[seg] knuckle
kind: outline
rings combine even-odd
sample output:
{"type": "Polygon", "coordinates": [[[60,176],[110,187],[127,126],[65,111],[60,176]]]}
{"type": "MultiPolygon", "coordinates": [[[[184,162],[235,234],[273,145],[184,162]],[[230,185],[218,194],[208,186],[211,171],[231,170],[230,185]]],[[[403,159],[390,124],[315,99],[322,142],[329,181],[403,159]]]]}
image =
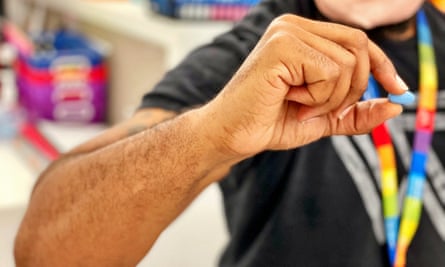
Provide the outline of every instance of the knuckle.
{"type": "Polygon", "coordinates": [[[375,59],[374,60],[374,66],[372,66],[372,72],[377,75],[383,73],[387,72],[390,70],[391,72],[395,72],[395,71],[390,60],[385,56],[381,56],[375,59]],[[389,70],[388,67],[388,66],[390,66],[389,70]]]}
{"type": "Polygon", "coordinates": [[[296,15],[293,15],[289,13],[284,13],[286,14],[283,14],[279,16],[272,21],[276,22],[291,22],[295,16],[296,15]]]}
{"type": "Polygon", "coordinates": [[[352,54],[348,52],[347,52],[343,58],[342,65],[349,69],[353,69],[356,65],[357,64],[357,60],[355,56],[352,54]]]}
{"type": "Polygon", "coordinates": [[[269,34],[270,35],[274,35],[282,33],[288,32],[289,23],[286,18],[286,16],[291,16],[289,15],[282,15],[278,17],[274,19],[273,19],[268,28],[267,31],[269,34]]]}
{"type": "Polygon", "coordinates": [[[286,32],[282,31],[277,31],[272,34],[268,41],[268,46],[272,48],[275,52],[273,53],[282,52],[281,47],[286,45],[287,43],[291,42],[291,37],[286,32]]]}
{"type": "Polygon", "coordinates": [[[271,23],[270,24],[270,28],[273,29],[281,29],[281,28],[285,26],[283,25],[288,23],[286,17],[288,16],[286,13],[285,15],[281,15],[273,19],[271,23]]]}
{"type": "Polygon", "coordinates": [[[341,69],[339,65],[337,64],[332,63],[330,64],[323,64],[327,67],[325,67],[326,80],[329,81],[334,81],[338,80],[341,74],[341,69]]]}
{"type": "Polygon", "coordinates": [[[367,35],[364,31],[357,29],[352,29],[350,35],[352,39],[356,45],[359,49],[367,49],[368,47],[368,40],[369,40],[367,35]]]}

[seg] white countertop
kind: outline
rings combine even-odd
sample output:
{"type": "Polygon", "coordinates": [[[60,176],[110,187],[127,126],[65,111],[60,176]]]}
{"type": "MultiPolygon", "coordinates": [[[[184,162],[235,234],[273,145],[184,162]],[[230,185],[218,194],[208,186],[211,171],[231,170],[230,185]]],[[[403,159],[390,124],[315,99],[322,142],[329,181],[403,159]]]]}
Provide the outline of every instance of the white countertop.
{"type": "Polygon", "coordinates": [[[23,161],[11,143],[3,140],[0,143],[0,158],[1,162],[0,167],[0,209],[23,205],[27,203],[30,192],[35,181],[36,174],[34,174],[32,169],[23,161]]]}
{"type": "MultiPolygon", "coordinates": [[[[17,146],[12,140],[0,140],[0,200],[0,208],[5,208],[25,205],[28,201],[29,195],[39,173],[32,167],[28,163],[23,154],[18,151],[17,146]]],[[[64,152],[85,141],[91,138],[105,129],[105,125],[86,125],[84,126],[64,124],[57,124],[49,122],[42,122],[39,127],[42,133],[49,138],[54,145],[62,152],[64,152]]]]}

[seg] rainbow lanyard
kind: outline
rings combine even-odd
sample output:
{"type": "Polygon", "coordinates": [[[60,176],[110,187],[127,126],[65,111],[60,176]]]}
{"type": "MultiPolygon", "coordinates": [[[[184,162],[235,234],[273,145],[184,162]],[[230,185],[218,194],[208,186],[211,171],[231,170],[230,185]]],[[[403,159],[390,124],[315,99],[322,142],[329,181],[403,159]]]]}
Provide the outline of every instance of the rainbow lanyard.
{"type": "Polygon", "coordinates": [[[445,12],[445,0],[431,0],[431,1],[437,8],[443,12],[445,12]]]}
{"type": "MultiPolygon", "coordinates": [[[[421,215],[423,191],[426,175],[425,171],[428,151],[430,149],[434,127],[438,82],[438,77],[431,34],[427,19],[423,10],[420,10],[417,15],[417,29],[420,72],[419,85],[419,101],[416,116],[414,140],[410,170],[408,176],[408,185],[406,195],[404,199],[401,220],[399,225],[398,188],[396,165],[394,149],[386,123],[377,126],[372,132],[372,138],[375,144],[380,164],[383,210],[384,224],[391,267],[405,267],[408,247],[418,227],[421,215]]],[[[370,76],[368,87],[363,99],[379,98],[379,87],[374,78],[370,76]]]]}

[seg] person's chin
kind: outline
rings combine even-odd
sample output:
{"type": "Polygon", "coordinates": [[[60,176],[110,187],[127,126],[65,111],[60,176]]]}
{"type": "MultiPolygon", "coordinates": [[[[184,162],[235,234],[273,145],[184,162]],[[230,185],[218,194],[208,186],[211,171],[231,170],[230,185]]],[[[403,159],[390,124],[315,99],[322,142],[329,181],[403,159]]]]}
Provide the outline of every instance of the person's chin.
{"type": "Polygon", "coordinates": [[[381,21],[361,20],[350,21],[344,24],[348,26],[360,29],[366,31],[372,31],[378,29],[387,29],[397,31],[404,31],[409,26],[409,22],[415,17],[411,17],[402,21],[381,21]]]}
{"type": "Polygon", "coordinates": [[[372,22],[366,21],[339,21],[331,20],[332,22],[342,24],[351,27],[366,31],[367,31],[380,27],[379,25],[372,22]]]}

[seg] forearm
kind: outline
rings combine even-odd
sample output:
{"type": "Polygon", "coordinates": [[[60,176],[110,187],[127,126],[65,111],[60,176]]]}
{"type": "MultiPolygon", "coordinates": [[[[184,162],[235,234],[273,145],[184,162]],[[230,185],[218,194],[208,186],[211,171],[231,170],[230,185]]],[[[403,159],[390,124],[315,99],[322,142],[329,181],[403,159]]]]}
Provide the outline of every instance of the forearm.
{"type": "Polygon", "coordinates": [[[29,208],[17,239],[16,250],[21,251],[17,258],[19,266],[33,265],[58,266],[66,266],[82,264],[82,266],[133,266],[145,255],[161,232],[193,199],[203,188],[220,177],[219,171],[227,168],[231,163],[221,163],[222,158],[203,135],[197,121],[191,118],[190,113],[181,116],[111,145],[98,149],[91,153],[72,156],[60,162],[47,171],[44,178],[34,191],[29,208]]]}

